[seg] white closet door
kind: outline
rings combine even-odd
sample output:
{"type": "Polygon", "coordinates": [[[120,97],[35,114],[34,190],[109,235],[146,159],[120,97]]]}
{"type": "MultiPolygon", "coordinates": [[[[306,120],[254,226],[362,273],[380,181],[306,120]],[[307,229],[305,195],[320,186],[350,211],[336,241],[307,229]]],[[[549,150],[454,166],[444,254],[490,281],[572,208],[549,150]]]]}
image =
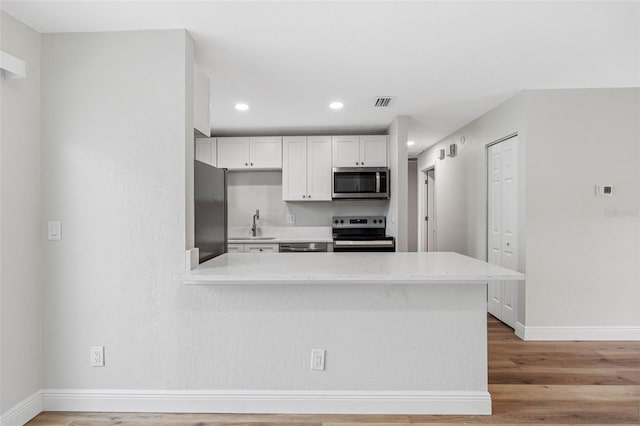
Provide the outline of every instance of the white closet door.
{"type": "MultiPolygon", "coordinates": [[[[514,270],[518,269],[517,223],[517,208],[518,204],[517,195],[517,138],[514,137],[498,144],[502,146],[502,215],[502,259],[501,266],[514,270]]],[[[502,310],[502,321],[514,328],[517,320],[516,308],[517,304],[517,281],[503,281],[502,310]]]]}
{"type": "MultiPolygon", "coordinates": [[[[502,265],[502,156],[501,144],[496,144],[489,147],[488,152],[488,216],[489,220],[488,227],[488,262],[497,265],[502,265]]],[[[489,282],[488,289],[488,312],[500,319],[502,316],[502,282],[489,282]]]]}
{"type": "MultiPolygon", "coordinates": [[[[517,172],[517,138],[513,137],[502,142],[491,146],[488,150],[488,209],[488,259],[490,263],[514,270],[518,270],[518,244],[517,231],[518,205],[517,172]]],[[[515,327],[517,319],[517,281],[503,281],[488,284],[488,311],[493,315],[511,327],[515,327]]]]}

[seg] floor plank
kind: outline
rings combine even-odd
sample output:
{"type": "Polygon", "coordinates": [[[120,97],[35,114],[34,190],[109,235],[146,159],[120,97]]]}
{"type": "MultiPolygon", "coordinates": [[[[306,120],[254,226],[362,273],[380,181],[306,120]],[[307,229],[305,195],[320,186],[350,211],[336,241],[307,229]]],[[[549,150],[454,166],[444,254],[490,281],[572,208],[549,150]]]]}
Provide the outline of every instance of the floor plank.
{"type": "Polygon", "coordinates": [[[41,414],[30,422],[28,426],[105,426],[109,425],[132,426],[240,426],[366,426],[399,425],[504,424],[558,425],[565,424],[640,424],[640,342],[525,342],[516,337],[512,330],[493,317],[488,316],[488,344],[489,388],[493,402],[493,414],[489,416],[448,416],[308,415],[174,414],[150,413],[69,413],[47,412],[41,414]]]}

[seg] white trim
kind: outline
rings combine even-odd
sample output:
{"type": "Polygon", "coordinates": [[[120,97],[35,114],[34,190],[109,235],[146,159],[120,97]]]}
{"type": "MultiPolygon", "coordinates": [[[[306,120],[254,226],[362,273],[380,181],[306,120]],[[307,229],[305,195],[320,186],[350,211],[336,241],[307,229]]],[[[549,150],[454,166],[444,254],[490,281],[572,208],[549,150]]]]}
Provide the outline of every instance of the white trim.
{"type": "Polygon", "coordinates": [[[574,327],[540,327],[524,326],[523,334],[522,338],[527,341],[536,340],[540,341],[544,340],[551,341],[640,341],[640,327],[574,327]]]}
{"type": "Polygon", "coordinates": [[[525,340],[525,326],[521,323],[518,321],[516,321],[515,332],[516,336],[520,338],[521,340],[525,340]]]}
{"type": "Polygon", "coordinates": [[[43,411],[43,398],[42,391],[40,390],[33,394],[12,407],[0,416],[0,426],[21,426],[25,424],[43,411]]]}
{"type": "Polygon", "coordinates": [[[302,391],[211,391],[151,390],[104,390],[82,389],[44,389],[43,394],[44,411],[136,412],[213,413],[349,414],[441,414],[464,415],[491,415],[491,397],[487,391],[302,391]]]}

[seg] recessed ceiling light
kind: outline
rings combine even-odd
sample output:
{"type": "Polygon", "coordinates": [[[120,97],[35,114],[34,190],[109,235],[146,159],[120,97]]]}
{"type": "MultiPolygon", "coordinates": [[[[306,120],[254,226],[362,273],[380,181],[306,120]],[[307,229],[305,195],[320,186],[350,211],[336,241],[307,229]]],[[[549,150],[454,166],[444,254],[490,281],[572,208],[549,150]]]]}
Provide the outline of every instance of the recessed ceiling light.
{"type": "Polygon", "coordinates": [[[240,111],[245,111],[249,110],[249,106],[247,104],[243,103],[237,103],[234,108],[240,111]]]}
{"type": "Polygon", "coordinates": [[[329,104],[329,106],[330,108],[335,110],[342,109],[343,107],[343,103],[341,102],[333,102],[329,104]]]}
{"type": "Polygon", "coordinates": [[[415,145],[415,142],[413,141],[408,141],[407,144],[407,146],[411,146],[415,145]]]}

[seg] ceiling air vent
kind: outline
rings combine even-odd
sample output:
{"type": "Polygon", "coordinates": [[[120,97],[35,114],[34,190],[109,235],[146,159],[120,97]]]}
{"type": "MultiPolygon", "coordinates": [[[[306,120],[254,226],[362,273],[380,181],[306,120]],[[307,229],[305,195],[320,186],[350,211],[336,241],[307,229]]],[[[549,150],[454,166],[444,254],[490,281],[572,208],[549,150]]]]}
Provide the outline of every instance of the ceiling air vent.
{"type": "Polygon", "coordinates": [[[393,97],[378,97],[375,102],[374,107],[388,107],[393,99],[393,97]]]}

